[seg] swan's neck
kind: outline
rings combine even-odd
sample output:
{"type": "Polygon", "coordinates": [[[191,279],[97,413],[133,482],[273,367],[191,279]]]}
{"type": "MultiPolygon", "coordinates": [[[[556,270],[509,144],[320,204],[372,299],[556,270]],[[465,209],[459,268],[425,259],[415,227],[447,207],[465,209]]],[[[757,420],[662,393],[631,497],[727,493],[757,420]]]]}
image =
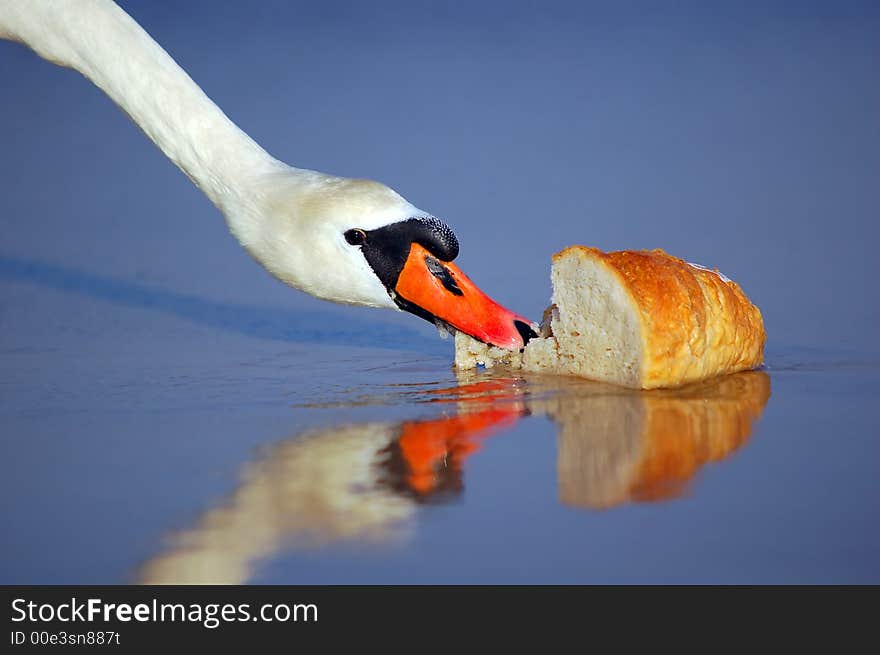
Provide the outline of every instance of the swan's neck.
{"type": "Polygon", "coordinates": [[[52,62],[81,72],[112,98],[168,157],[232,220],[239,207],[250,204],[254,178],[281,165],[232,122],[173,60],[134,20],[109,0],[0,0],[0,37],[21,41],[52,62]]]}

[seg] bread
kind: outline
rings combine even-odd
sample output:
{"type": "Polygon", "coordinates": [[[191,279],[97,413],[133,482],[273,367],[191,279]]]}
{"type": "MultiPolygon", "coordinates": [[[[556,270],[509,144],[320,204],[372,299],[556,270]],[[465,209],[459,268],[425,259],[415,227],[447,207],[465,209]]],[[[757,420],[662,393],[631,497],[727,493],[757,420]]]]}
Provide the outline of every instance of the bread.
{"type": "Polygon", "coordinates": [[[762,363],[766,337],[760,311],[748,299],[738,285],[718,272],[684,261],[659,250],[604,253],[591,247],[572,246],[554,255],[552,267],[553,303],[545,314],[539,338],[531,339],[521,354],[489,347],[461,334],[456,335],[456,367],[469,368],[480,364],[490,367],[499,363],[528,371],[575,375],[632,388],[674,387],[719,375],[756,368],[762,363]]]}

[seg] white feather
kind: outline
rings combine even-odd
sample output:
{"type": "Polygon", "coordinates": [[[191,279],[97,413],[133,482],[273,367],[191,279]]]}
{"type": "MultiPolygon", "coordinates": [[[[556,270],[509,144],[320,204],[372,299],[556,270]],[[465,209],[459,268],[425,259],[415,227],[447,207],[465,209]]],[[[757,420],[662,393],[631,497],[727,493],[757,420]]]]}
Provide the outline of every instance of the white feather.
{"type": "Polygon", "coordinates": [[[258,262],[287,284],[323,299],[342,303],[397,308],[357,248],[346,243],[342,233],[351,228],[371,229],[424,214],[388,187],[376,182],[341,178],[286,165],[270,155],[236,126],[174,61],[132,18],[110,0],[0,0],[0,38],[23,42],[48,61],[80,71],[113,99],[166,155],[191,179],[223,213],[232,233],[258,262]]]}

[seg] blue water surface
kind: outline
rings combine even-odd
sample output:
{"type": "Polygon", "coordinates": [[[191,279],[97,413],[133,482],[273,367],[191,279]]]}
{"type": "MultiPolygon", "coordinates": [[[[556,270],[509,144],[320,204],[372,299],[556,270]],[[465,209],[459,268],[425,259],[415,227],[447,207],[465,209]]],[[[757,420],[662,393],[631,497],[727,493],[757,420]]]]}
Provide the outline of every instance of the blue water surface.
{"type": "Polygon", "coordinates": [[[431,325],[402,313],[328,305],[269,278],[230,236],[220,214],[108,99],[76,73],[53,66],[19,45],[0,41],[0,449],[3,537],[0,547],[1,583],[235,582],[294,583],[879,583],[880,579],[877,298],[880,146],[876,68],[880,13],[873,2],[684,4],[661,9],[649,3],[210,3],[137,1],[121,2],[229,115],[274,155],[294,165],[384,181],[453,226],[463,246],[458,263],[486,292],[517,311],[537,319],[550,299],[550,255],[573,242],[609,249],[659,247],[735,278],[763,312],[768,334],[765,370],[678,392],[642,395],[578,381],[451,371],[452,347],[431,325]]]}

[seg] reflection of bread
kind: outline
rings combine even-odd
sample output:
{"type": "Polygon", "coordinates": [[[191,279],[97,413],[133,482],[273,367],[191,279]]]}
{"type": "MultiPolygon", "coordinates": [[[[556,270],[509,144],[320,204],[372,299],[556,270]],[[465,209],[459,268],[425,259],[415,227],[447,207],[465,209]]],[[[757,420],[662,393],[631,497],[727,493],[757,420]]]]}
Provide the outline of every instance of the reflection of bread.
{"type": "Polygon", "coordinates": [[[466,367],[481,363],[489,365],[499,360],[524,370],[576,375],[634,388],[672,387],[722,374],[756,368],[762,362],[765,334],[760,311],[751,304],[738,285],[720,274],[677,259],[659,250],[604,253],[593,248],[574,246],[554,255],[552,268],[553,304],[541,338],[531,340],[519,360],[518,354],[497,353],[472,342],[468,337],[458,337],[455,366],[466,367]]]}
{"type": "Polygon", "coordinates": [[[765,372],[755,371],[716,379],[680,390],[646,393],[625,391],[597,385],[595,390],[573,395],[558,395],[529,405],[534,413],[546,413],[558,426],[558,471],[560,499],[566,504],[594,508],[604,508],[630,501],[646,501],[672,497],[680,494],[685,484],[706,463],[721,460],[746,442],[770,395],[770,378],[765,372]]]}

